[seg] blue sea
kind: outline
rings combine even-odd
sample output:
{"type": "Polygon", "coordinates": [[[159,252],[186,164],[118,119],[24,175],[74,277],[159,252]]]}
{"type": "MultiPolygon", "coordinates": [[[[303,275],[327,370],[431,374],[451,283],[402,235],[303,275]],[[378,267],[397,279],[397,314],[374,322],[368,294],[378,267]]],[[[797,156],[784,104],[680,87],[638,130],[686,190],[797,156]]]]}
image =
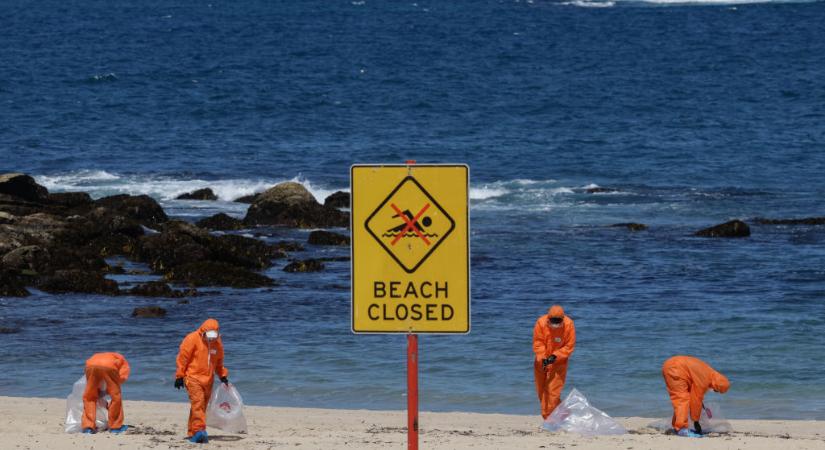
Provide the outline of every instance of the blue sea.
{"type": "MultiPolygon", "coordinates": [[[[0,172],[28,172],[51,191],[88,191],[94,198],[117,193],[150,194],[174,217],[191,221],[222,211],[241,218],[248,206],[230,201],[288,179],[302,182],[318,199],[349,186],[349,166],[355,163],[467,163],[471,168],[472,333],[458,336],[423,335],[420,340],[422,410],[539,414],[532,373],[531,333],[534,322],[553,303],[561,303],[576,323],[579,343],[571,359],[566,391],[576,386],[595,406],[614,416],[669,417],[670,406],[659,368],[674,353],[700,356],[732,380],[728,395],[708,394],[733,418],[825,419],[825,226],[757,225],[753,218],[825,217],[825,2],[571,0],[349,1],[40,1],[4,0],[0,5],[0,172]],[[752,237],[733,240],[696,238],[693,231],[735,218],[750,221],[752,237]],[[177,194],[209,186],[221,197],[218,202],[174,201],[177,194]],[[643,222],[651,228],[640,233],[606,226],[619,222],[643,222]],[[591,187],[612,188],[613,192],[587,194],[591,187]]],[[[405,336],[351,334],[348,261],[331,262],[323,273],[287,274],[280,259],[266,274],[282,283],[274,289],[216,289],[183,305],[173,300],[34,293],[23,299],[0,298],[0,325],[20,327],[21,333],[0,335],[0,396],[65,397],[82,374],[84,360],[96,351],[120,351],[130,360],[134,373],[124,388],[127,399],[187,401],[172,385],[179,341],[209,316],[221,321],[230,377],[249,404],[335,408],[405,409],[405,336]],[[131,319],[132,308],[155,304],[170,310],[165,320],[131,319]]],[[[308,230],[241,230],[270,241],[307,239],[308,230]]],[[[299,257],[348,255],[348,250],[309,246],[299,257]]],[[[123,286],[154,277],[121,274],[123,286]]]]}

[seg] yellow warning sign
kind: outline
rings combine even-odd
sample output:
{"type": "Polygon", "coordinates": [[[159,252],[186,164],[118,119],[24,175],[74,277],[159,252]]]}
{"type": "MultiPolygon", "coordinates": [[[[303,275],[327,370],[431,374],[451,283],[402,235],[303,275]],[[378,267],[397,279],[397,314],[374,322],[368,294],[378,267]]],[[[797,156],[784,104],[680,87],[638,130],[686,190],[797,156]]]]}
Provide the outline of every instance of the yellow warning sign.
{"type": "Polygon", "coordinates": [[[356,165],[351,168],[352,228],[352,331],[358,333],[468,333],[470,328],[469,275],[469,220],[468,197],[469,168],[465,165],[356,165]]]}

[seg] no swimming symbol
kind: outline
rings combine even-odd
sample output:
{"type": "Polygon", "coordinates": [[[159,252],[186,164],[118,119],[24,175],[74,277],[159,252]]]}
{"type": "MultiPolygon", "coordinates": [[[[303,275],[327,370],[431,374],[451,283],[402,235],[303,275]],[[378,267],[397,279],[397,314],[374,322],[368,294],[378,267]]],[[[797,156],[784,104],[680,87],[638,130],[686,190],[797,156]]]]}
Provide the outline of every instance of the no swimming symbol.
{"type": "Polygon", "coordinates": [[[414,273],[449,235],[455,227],[455,222],[439,204],[413,176],[406,176],[374,211],[365,222],[366,229],[400,266],[408,273],[414,273]],[[414,215],[413,210],[417,211],[414,215]]]}

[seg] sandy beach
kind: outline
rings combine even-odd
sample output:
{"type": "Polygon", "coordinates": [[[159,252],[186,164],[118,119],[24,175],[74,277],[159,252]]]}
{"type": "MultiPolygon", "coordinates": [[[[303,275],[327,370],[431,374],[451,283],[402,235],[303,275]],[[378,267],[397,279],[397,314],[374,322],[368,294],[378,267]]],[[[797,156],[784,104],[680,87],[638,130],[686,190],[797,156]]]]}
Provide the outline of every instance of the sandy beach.
{"type": "MultiPolygon", "coordinates": [[[[424,449],[511,449],[574,448],[581,450],[614,448],[631,450],[654,449],[746,449],[751,450],[786,449],[825,449],[825,423],[818,421],[732,420],[733,434],[689,439],[665,435],[646,427],[653,418],[625,418],[620,420],[631,433],[623,436],[589,438],[567,434],[553,434],[539,430],[539,420],[532,416],[465,413],[441,413],[423,412],[420,417],[422,430],[419,446],[424,449]]],[[[63,428],[65,399],[0,397],[0,440],[4,449],[97,449],[148,448],[163,449],[196,447],[183,440],[189,404],[134,401],[125,401],[126,422],[133,428],[124,435],[101,433],[94,435],[65,434],[63,428]]],[[[261,449],[284,448],[317,449],[345,448],[362,449],[406,448],[405,411],[338,410],[271,407],[247,407],[245,411],[249,426],[249,434],[237,436],[210,429],[210,448],[261,449]]]]}

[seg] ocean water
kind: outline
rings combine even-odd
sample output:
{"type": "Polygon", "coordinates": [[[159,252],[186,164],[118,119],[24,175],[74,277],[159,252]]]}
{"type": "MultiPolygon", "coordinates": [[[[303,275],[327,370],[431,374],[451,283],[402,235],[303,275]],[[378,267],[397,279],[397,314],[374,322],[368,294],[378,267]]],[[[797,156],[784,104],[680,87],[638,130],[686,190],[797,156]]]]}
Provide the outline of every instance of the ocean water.
{"type": "MultiPolygon", "coordinates": [[[[192,220],[223,211],[241,218],[247,206],[230,201],[285,180],[301,181],[320,199],[347,186],[352,163],[461,162],[471,166],[472,333],[461,336],[421,336],[421,409],[538,414],[532,375],[531,332],[534,321],[554,302],[563,304],[577,325],[578,345],[570,364],[567,389],[576,387],[610,415],[669,416],[669,403],[660,374],[661,363],[674,353],[700,356],[732,379],[731,391],[719,399],[729,417],[825,419],[825,227],[752,225],[752,237],[738,241],[692,238],[695,230],[734,218],[824,216],[825,200],[825,3],[718,1],[419,1],[73,2],[7,0],[0,7],[0,171],[27,171],[52,191],[86,191],[97,197],[116,193],[151,194],[175,217],[192,220]],[[176,194],[213,186],[219,202],[175,201],[176,194]],[[636,233],[606,225],[628,221],[648,223],[650,230],[636,233]],[[617,192],[587,195],[584,188],[611,187],[617,192]]],[[[342,408],[401,409],[405,407],[405,337],[353,335],[349,328],[349,263],[333,261],[322,274],[286,274],[280,261],[266,273],[283,284],[273,289],[217,289],[184,305],[161,299],[34,294],[26,299],[0,299],[0,323],[23,328],[21,333],[0,335],[0,395],[65,397],[92,351],[121,351],[131,361],[134,373],[124,388],[127,398],[185,402],[185,395],[172,388],[178,342],[210,315],[221,322],[230,377],[250,404],[342,408]],[[163,320],[132,320],[131,308],[159,303],[170,311],[163,320]]],[[[263,240],[306,239],[307,231],[265,229],[263,240]]],[[[309,247],[303,257],[347,254],[347,250],[309,247]]],[[[118,276],[124,285],[153,277],[118,276]]]]}

